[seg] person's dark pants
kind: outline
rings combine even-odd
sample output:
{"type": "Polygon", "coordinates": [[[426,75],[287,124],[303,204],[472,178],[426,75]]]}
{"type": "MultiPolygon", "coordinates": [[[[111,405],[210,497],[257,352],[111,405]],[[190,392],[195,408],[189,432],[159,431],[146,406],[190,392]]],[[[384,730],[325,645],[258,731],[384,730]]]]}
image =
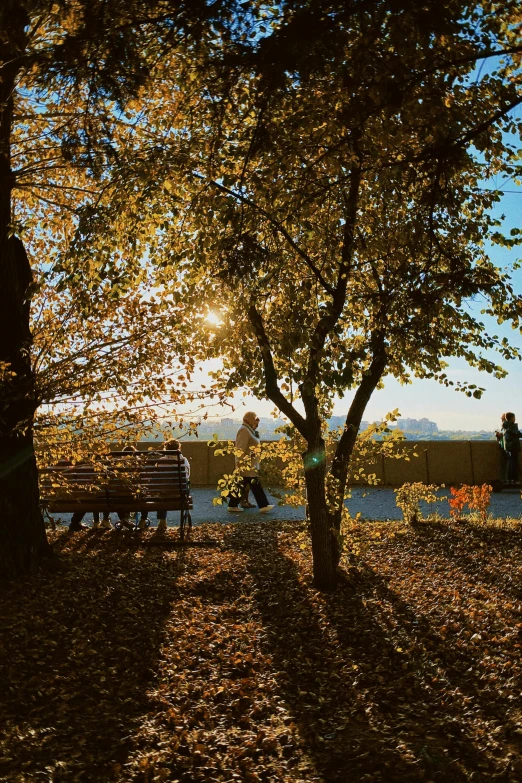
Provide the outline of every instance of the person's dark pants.
{"type": "Polygon", "coordinates": [[[80,512],[78,511],[73,513],[70,523],[69,528],[70,531],[78,531],[82,529],[81,524],[82,520],[85,515],[85,512],[80,512]]]}
{"type": "Polygon", "coordinates": [[[257,504],[259,508],[263,508],[270,504],[262,487],[261,483],[257,477],[243,477],[237,488],[236,493],[232,493],[229,497],[229,501],[228,505],[233,508],[238,507],[242,494],[248,486],[251,489],[257,504]]]}
{"type": "Polygon", "coordinates": [[[507,450],[506,452],[508,459],[507,474],[507,478],[508,482],[516,482],[518,478],[519,450],[507,450]]]}
{"type": "MultiPolygon", "coordinates": [[[[74,512],[71,519],[69,530],[81,530],[81,523],[86,512],[74,512]]],[[[94,510],[93,515],[93,522],[100,522],[100,512],[94,510]]],[[[110,520],[110,516],[109,512],[103,512],[103,520],[110,520]]]]}
{"type": "Polygon", "coordinates": [[[500,448],[500,475],[502,483],[507,481],[508,457],[507,452],[502,448],[500,448]]]}

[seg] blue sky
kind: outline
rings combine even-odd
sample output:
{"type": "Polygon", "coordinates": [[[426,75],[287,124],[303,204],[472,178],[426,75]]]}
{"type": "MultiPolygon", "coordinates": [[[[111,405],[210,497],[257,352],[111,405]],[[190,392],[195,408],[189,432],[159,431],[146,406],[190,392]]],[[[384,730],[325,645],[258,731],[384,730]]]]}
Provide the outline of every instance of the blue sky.
{"type": "MultiPolygon", "coordinates": [[[[419,418],[425,417],[436,422],[440,429],[463,430],[498,430],[501,413],[511,409],[518,414],[518,419],[522,421],[522,367],[518,362],[506,379],[496,380],[485,374],[470,370],[466,363],[454,361],[446,374],[453,380],[472,379],[476,384],[485,387],[486,391],[481,400],[467,397],[430,380],[416,381],[407,386],[402,386],[393,379],[386,381],[384,389],[375,392],[367,407],[364,419],[369,421],[380,420],[389,412],[397,408],[404,417],[419,418]]],[[[272,403],[238,395],[235,400],[236,408],[235,412],[225,409],[213,409],[208,411],[212,416],[219,415],[241,418],[244,411],[253,409],[263,416],[269,416],[274,407],[272,403]]],[[[345,415],[350,401],[350,394],[336,404],[334,411],[335,415],[345,415]]]]}
{"type": "MultiPolygon", "coordinates": [[[[398,407],[402,415],[415,418],[426,417],[437,423],[440,429],[491,430],[497,429],[501,413],[510,410],[514,411],[522,422],[522,362],[502,362],[498,356],[495,360],[510,372],[505,379],[499,380],[484,372],[479,372],[471,368],[462,360],[449,360],[448,376],[452,381],[468,380],[486,389],[481,399],[477,400],[428,380],[416,381],[408,386],[400,386],[393,378],[387,381],[383,390],[375,392],[367,408],[365,419],[372,421],[380,419],[390,410],[398,407]]],[[[506,187],[507,191],[495,210],[495,216],[505,215],[504,228],[507,232],[514,227],[522,227],[522,189],[511,182],[506,187]]],[[[498,325],[490,318],[491,331],[500,336],[506,336],[512,344],[522,349],[522,336],[518,330],[513,330],[510,324],[498,325]]],[[[490,256],[500,266],[522,257],[522,247],[509,251],[493,246],[490,256]]],[[[522,272],[518,271],[513,278],[517,291],[522,294],[522,272]]],[[[338,405],[335,412],[341,414],[344,406],[338,405]]],[[[496,358],[493,351],[489,356],[496,358]]],[[[477,311],[481,309],[477,303],[477,311]]]]}

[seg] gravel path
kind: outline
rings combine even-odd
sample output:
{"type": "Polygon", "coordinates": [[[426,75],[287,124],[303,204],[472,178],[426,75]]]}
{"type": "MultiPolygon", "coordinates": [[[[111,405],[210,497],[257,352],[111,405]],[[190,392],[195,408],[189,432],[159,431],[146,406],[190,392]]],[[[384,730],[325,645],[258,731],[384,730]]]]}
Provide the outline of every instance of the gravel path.
{"type": "MultiPolygon", "coordinates": [[[[352,488],[352,498],[347,502],[352,516],[360,512],[363,518],[370,520],[387,519],[400,520],[402,516],[400,509],[396,507],[394,489],[386,487],[372,488],[352,488]]],[[[254,520],[260,518],[257,508],[234,514],[227,512],[226,506],[214,506],[212,501],[216,494],[214,488],[193,488],[194,509],[192,513],[193,524],[200,524],[206,522],[229,522],[235,520],[254,520]]],[[[490,514],[498,518],[513,517],[519,519],[522,515],[522,501],[519,490],[512,490],[493,494],[491,499],[490,514]]],[[[300,520],[304,518],[304,507],[296,508],[277,506],[267,517],[288,520],[300,520]]],[[[449,517],[449,506],[444,499],[450,493],[446,490],[442,490],[437,493],[441,498],[441,502],[429,506],[421,504],[422,514],[437,512],[444,517],[449,517]]],[[[177,525],[179,521],[179,512],[168,512],[168,525],[177,525]]],[[[70,518],[70,514],[53,515],[68,524],[70,518]]],[[[83,522],[88,523],[92,522],[92,515],[87,514],[83,522]]],[[[152,526],[156,524],[155,515],[151,515],[152,526]]],[[[275,505],[277,500],[271,498],[275,505]]],[[[114,513],[111,519],[116,520],[114,513]]]]}
{"type": "MultiPolygon", "coordinates": [[[[360,512],[365,519],[375,520],[380,519],[402,519],[402,512],[395,504],[395,491],[388,487],[352,488],[352,498],[347,502],[352,516],[360,512]]],[[[195,488],[193,492],[194,502],[193,521],[197,523],[208,521],[230,521],[231,516],[246,519],[257,518],[259,514],[256,508],[236,515],[227,512],[224,506],[212,506],[212,499],[217,494],[210,488],[195,488]]],[[[522,501],[519,490],[511,490],[492,494],[490,512],[492,516],[501,518],[510,517],[518,518],[522,516],[522,501]]],[[[449,506],[445,499],[449,494],[449,490],[441,490],[437,493],[442,501],[433,505],[421,504],[423,514],[438,512],[441,516],[449,517],[449,506]]],[[[297,520],[304,518],[304,508],[276,507],[270,516],[280,519],[297,520]]]]}

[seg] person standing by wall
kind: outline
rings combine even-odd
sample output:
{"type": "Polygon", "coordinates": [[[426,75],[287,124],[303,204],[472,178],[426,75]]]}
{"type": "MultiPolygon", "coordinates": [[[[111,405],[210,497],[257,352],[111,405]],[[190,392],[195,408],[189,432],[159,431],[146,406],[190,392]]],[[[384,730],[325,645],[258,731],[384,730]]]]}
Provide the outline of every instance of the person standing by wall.
{"type": "Polygon", "coordinates": [[[273,509],[274,505],[270,504],[258,477],[259,465],[255,454],[251,453],[252,448],[260,446],[260,441],[256,434],[256,429],[260,420],[255,412],[248,412],[244,415],[242,425],[237,433],[235,444],[236,450],[241,453],[236,455],[236,468],[241,471],[241,479],[237,488],[229,495],[228,512],[240,512],[244,511],[239,505],[242,496],[247,486],[251,489],[259,509],[260,513],[267,513],[273,509]]]}
{"type": "Polygon", "coordinates": [[[502,412],[501,419],[501,430],[495,432],[496,439],[499,446],[501,463],[500,466],[500,474],[502,483],[507,483],[508,456],[504,448],[504,437],[503,426],[506,419],[506,414],[502,412]]]}
{"type": "Polygon", "coordinates": [[[520,438],[522,438],[522,432],[519,431],[515,415],[512,411],[505,414],[505,419],[502,425],[502,444],[507,456],[508,463],[507,468],[507,484],[515,484],[518,480],[520,445],[520,438]]]}

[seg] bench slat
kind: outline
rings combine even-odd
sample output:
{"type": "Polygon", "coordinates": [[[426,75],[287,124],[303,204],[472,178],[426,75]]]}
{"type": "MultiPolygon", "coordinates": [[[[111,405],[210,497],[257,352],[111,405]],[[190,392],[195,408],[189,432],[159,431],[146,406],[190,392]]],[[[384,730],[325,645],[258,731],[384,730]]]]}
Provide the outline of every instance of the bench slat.
{"type": "Polygon", "coordinates": [[[108,490],[87,492],[85,491],[70,491],[50,492],[41,498],[55,499],[59,497],[66,497],[85,498],[87,500],[91,498],[118,497],[126,497],[130,499],[138,499],[142,497],[156,496],[165,497],[182,497],[188,494],[188,492],[179,491],[175,488],[169,487],[162,487],[158,488],[138,488],[134,491],[130,492],[121,488],[112,488],[108,490]]]}
{"type": "Polygon", "coordinates": [[[50,512],[87,512],[180,511],[193,509],[193,500],[189,493],[189,483],[186,476],[184,464],[178,452],[170,452],[170,459],[165,459],[166,453],[158,452],[149,455],[124,452],[115,452],[108,456],[101,457],[95,465],[74,465],[50,466],[41,469],[41,499],[50,512]]]}
{"type": "Polygon", "coordinates": [[[145,480],[123,480],[115,478],[108,481],[100,481],[64,482],[57,480],[50,482],[41,482],[41,488],[47,490],[55,489],[60,491],[63,490],[79,488],[86,489],[90,487],[104,489],[110,486],[117,486],[132,490],[134,487],[143,486],[163,486],[182,487],[185,491],[188,486],[186,479],[180,480],[173,480],[170,478],[159,477],[157,478],[149,478],[145,480]]]}

